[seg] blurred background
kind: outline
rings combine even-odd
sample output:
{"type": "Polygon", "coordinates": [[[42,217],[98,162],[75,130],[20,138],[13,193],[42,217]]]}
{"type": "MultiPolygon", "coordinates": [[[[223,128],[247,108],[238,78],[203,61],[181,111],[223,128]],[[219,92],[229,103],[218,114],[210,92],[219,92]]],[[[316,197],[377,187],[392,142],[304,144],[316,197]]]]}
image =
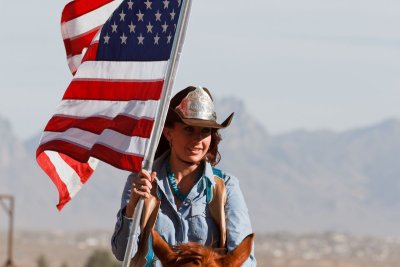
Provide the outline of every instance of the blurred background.
{"type": "MultiPolygon", "coordinates": [[[[204,85],[215,95],[220,120],[235,110],[234,123],[222,132],[220,167],[238,177],[248,205],[256,234],[256,256],[260,266],[400,266],[400,125],[400,27],[400,2],[392,0],[379,1],[373,0],[285,0],[222,1],[194,0],[184,48],[174,87],[175,92],[189,85],[204,85]]],[[[119,266],[110,255],[110,239],[127,173],[102,164],[80,192],[62,212],[57,212],[58,193],[50,180],[38,167],[35,160],[35,151],[43,128],[52,115],[71,79],[66,62],[60,27],[61,10],[68,1],[0,1],[0,165],[0,196],[15,196],[14,217],[13,260],[17,266],[38,267],[52,266],[73,267],[119,266]]],[[[8,236],[10,203],[8,198],[0,198],[0,267],[8,258],[8,236]]]]}

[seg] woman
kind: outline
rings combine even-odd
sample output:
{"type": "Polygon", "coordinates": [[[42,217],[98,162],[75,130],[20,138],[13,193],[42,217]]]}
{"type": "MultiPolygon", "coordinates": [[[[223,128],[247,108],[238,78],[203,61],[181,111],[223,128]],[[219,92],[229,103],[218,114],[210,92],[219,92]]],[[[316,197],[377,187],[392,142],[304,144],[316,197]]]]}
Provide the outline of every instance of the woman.
{"type": "MultiPolygon", "coordinates": [[[[144,170],[136,174],[131,174],[128,178],[122,197],[121,206],[112,239],[112,250],[117,259],[123,260],[133,215],[137,203],[140,197],[145,198],[145,205],[146,221],[142,224],[139,250],[134,259],[138,265],[149,265],[160,266],[159,261],[152,255],[151,236],[145,234],[154,227],[169,244],[174,245],[178,243],[197,242],[205,245],[218,247],[223,246],[229,251],[233,250],[252,231],[247,209],[237,178],[213,167],[219,162],[220,158],[218,147],[221,137],[218,130],[229,126],[232,119],[233,113],[221,124],[217,123],[212,99],[208,89],[200,87],[188,87],[175,95],[171,100],[162,137],[158,146],[152,174],[144,170]],[[152,209],[147,209],[146,204],[152,200],[156,201],[148,205],[152,209]]],[[[255,266],[255,260],[253,252],[244,266],[255,266]]]]}

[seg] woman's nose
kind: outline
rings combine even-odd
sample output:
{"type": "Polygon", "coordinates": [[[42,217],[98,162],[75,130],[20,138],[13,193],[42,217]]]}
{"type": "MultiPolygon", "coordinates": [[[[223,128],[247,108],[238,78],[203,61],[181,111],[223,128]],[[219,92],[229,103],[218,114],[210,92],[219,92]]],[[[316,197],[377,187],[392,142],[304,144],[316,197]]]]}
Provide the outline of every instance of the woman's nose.
{"type": "Polygon", "coordinates": [[[194,138],[197,140],[202,140],[204,138],[204,134],[200,131],[194,133],[194,138]]]}

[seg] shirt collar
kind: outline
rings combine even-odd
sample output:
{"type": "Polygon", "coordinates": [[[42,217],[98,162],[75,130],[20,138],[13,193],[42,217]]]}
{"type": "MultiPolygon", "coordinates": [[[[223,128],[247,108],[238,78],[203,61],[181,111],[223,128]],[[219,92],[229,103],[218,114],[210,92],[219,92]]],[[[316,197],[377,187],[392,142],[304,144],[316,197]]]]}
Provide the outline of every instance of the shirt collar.
{"type": "Polygon", "coordinates": [[[206,162],[205,165],[205,169],[204,174],[207,180],[208,179],[209,181],[212,185],[213,187],[215,184],[214,175],[212,167],[210,163],[208,162],[206,162]]]}
{"type": "MultiPolygon", "coordinates": [[[[168,150],[155,160],[153,165],[153,169],[158,172],[157,174],[158,180],[157,178],[158,182],[166,177],[165,168],[163,168],[165,161],[168,157],[170,152],[170,150],[168,150]]],[[[211,165],[209,162],[205,162],[205,167],[204,171],[203,176],[205,176],[213,186],[215,185],[214,176],[213,170],[211,165]]],[[[158,183],[159,185],[162,183],[158,183]]]]}

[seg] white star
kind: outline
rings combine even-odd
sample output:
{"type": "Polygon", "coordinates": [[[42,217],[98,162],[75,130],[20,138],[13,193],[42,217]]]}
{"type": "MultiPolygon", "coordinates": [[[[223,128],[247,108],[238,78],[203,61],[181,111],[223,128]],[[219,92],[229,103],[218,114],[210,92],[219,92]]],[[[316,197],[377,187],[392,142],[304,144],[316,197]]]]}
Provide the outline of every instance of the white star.
{"type": "Polygon", "coordinates": [[[104,38],[104,44],[109,44],[109,42],[110,36],[109,38],[108,34],[102,38],[104,38]]]}
{"type": "Polygon", "coordinates": [[[171,37],[171,32],[168,37],[167,35],[167,44],[169,44],[171,40],[172,36],[171,37]]]}
{"type": "Polygon", "coordinates": [[[120,36],[121,40],[121,44],[126,44],[127,38],[124,34],[124,32],[122,36],[120,36]]]}
{"type": "Polygon", "coordinates": [[[120,15],[120,21],[124,21],[124,19],[126,15],[123,11],[123,9],[119,15],[120,15]]]}
{"type": "Polygon", "coordinates": [[[160,36],[159,38],[158,34],[158,32],[154,38],[154,44],[157,44],[158,46],[159,42],[160,36]]]}
{"type": "Polygon", "coordinates": [[[161,15],[162,15],[159,11],[159,9],[155,15],[156,19],[156,21],[161,21],[161,15]]]}
{"type": "Polygon", "coordinates": [[[163,31],[161,32],[166,32],[168,27],[168,26],[165,21],[163,25],[162,24],[163,31]]]}
{"type": "Polygon", "coordinates": [[[178,0],[178,6],[182,5],[181,4],[181,0],[178,0]]]}
{"type": "Polygon", "coordinates": [[[111,25],[112,29],[112,32],[117,32],[117,27],[119,26],[115,24],[115,20],[113,25],[111,25]]]}
{"type": "Polygon", "coordinates": [[[132,9],[134,2],[133,2],[130,0],[129,1],[128,3],[127,1],[128,7],[128,9],[132,10],[132,9]]]}
{"type": "Polygon", "coordinates": [[[146,9],[152,9],[151,6],[152,4],[153,3],[148,0],[145,1],[147,2],[144,2],[146,6],[146,9]]]}
{"type": "Polygon", "coordinates": [[[152,33],[153,24],[152,26],[149,20],[149,22],[147,26],[146,25],[147,31],[148,34],[149,32],[152,33]]]}
{"type": "Polygon", "coordinates": [[[142,11],[140,10],[139,9],[139,13],[136,14],[138,18],[138,21],[143,21],[144,14],[140,12],[142,11]]]}
{"type": "Polygon", "coordinates": [[[176,13],[174,12],[174,8],[173,10],[170,14],[171,16],[171,20],[174,20],[176,13]]]}
{"type": "Polygon", "coordinates": [[[131,24],[129,25],[128,26],[130,30],[130,33],[135,32],[136,24],[135,26],[131,20],[131,24]]]}
{"type": "Polygon", "coordinates": [[[164,5],[164,9],[167,9],[169,5],[170,1],[166,0],[163,1],[164,5]]]}
{"type": "Polygon", "coordinates": [[[143,35],[141,33],[140,36],[137,37],[138,41],[138,44],[143,44],[141,45],[145,44],[143,42],[145,38],[146,37],[141,36],[143,35]]]}

